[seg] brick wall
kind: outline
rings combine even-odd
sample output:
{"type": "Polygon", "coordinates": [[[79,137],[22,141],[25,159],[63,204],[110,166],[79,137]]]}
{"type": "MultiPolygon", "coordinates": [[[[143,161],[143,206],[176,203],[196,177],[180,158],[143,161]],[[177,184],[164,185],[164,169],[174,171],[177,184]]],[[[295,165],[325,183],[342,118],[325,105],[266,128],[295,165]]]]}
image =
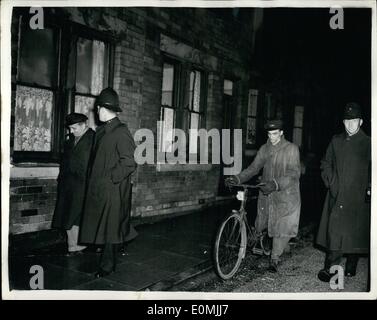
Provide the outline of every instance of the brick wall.
{"type": "MultiPolygon", "coordinates": [[[[208,130],[212,128],[221,128],[223,122],[222,113],[223,81],[225,77],[237,79],[237,111],[246,111],[247,102],[248,68],[240,51],[241,46],[247,45],[250,34],[247,28],[241,30],[241,25],[223,21],[207,9],[153,8],[102,8],[98,9],[82,8],[65,8],[60,10],[67,14],[70,20],[97,29],[114,33],[119,38],[115,50],[114,88],[118,91],[123,110],[119,118],[128,124],[132,135],[140,128],[149,128],[156,134],[156,123],[159,119],[161,95],[162,67],[162,54],[160,46],[160,39],[163,34],[195,50],[212,62],[216,60],[216,66],[209,71],[206,125],[208,130]],[[93,15],[94,10],[99,10],[100,15],[93,15]]],[[[219,178],[219,165],[205,166],[201,169],[188,167],[172,171],[161,170],[155,165],[141,165],[134,177],[132,216],[142,218],[180,213],[197,209],[216,201],[219,178]]],[[[12,178],[10,184],[10,232],[14,234],[49,229],[56,198],[56,180],[49,178],[37,178],[12,178]]],[[[245,125],[240,114],[237,118],[236,128],[245,125]]]]}
{"type": "Polygon", "coordinates": [[[16,178],[10,180],[10,233],[16,234],[42,230],[50,228],[52,218],[52,214],[55,206],[57,187],[56,179],[52,179],[30,178],[26,179],[22,178],[16,178]]]}

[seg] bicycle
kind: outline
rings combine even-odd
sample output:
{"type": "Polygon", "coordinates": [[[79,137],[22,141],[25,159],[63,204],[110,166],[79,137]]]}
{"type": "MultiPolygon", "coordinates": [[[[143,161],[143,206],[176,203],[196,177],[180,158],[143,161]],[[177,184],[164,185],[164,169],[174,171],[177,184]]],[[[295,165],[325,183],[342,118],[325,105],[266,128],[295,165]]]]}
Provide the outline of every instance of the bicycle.
{"type": "Polygon", "coordinates": [[[259,188],[261,184],[257,185],[235,184],[234,187],[243,187],[243,192],[238,190],[237,199],[241,201],[241,205],[239,210],[232,210],[232,213],[223,220],[217,232],[213,250],[213,258],[216,272],[219,277],[225,280],[232,278],[239,268],[246,254],[247,246],[251,247],[252,253],[260,256],[264,255],[269,256],[271,251],[268,248],[268,236],[266,230],[259,234],[254,227],[250,227],[247,218],[247,212],[245,207],[248,197],[248,193],[249,189],[259,188]]]}

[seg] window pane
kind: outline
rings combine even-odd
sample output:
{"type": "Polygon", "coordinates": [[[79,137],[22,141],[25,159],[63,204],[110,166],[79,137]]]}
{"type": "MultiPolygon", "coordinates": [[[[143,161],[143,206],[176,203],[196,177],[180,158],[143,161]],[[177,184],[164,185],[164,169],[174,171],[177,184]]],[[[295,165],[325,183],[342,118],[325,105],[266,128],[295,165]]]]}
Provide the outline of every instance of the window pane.
{"type": "Polygon", "coordinates": [[[272,96],[272,94],[268,93],[266,93],[266,119],[272,119],[276,117],[276,111],[274,102],[272,96]]]}
{"type": "Polygon", "coordinates": [[[18,80],[22,82],[49,87],[55,86],[57,77],[57,68],[58,64],[56,43],[55,38],[55,31],[52,29],[41,29],[33,30],[27,27],[21,30],[20,47],[20,55],[18,67],[18,80]]]}
{"type": "Polygon", "coordinates": [[[250,89],[249,92],[249,97],[248,104],[249,102],[248,109],[248,116],[256,117],[257,111],[257,110],[258,90],[252,89],[250,89]]]}
{"type": "Polygon", "coordinates": [[[189,106],[190,110],[193,110],[199,112],[200,108],[200,91],[201,73],[198,71],[191,71],[190,76],[190,93],[189,98],[190,96],[189,106]]]}
{"type": "Polygon", "coordinates": [[[232,96],[233,90],[233,82],[229,80],[224,80],[224,94],[232,96]]]}
{"type": "Polygon", "coordinates": [[[98,95],[103,88],[104,82],[105,53],[105,44],[101,41],[79,38],[77,42],[77,53],[76,76],[76,88],[77,92],[89,94],[98,95]]]}
{"type": "Polygon", "coordinates": [[[293,143],[294,143],[300,147],[302,146],[302,129],[300,128],[294,128],[293,133],[293,143]]]}
{"type": "Polygon", "coordinates": [[[163,108],[164,113],[164,117],[163,121],[164,121],[160,139],[161,152],[172,152],[173,135],[174,123],[174,109],[168,108],[163,108]]]}
{"type": "Polygon", "coordinates": [[[83,96],[76,95],[75,98],[75,112],[81,113],[86,115],[88,118],[88,125],[93,129],[97,128],[96,127],[96,123],[95,119],[94,106],[95,98],[83,96]]]}
{"type": "Polygon", "coordinates": [[[247,138],[246,143],[248,144],[252,144],[252,145],[256,143],[256,119],[254,118],[248,118],[247,121],[247,138]]]}
{"type": "Polygon", "coordinates": [[[23,86],[17,86],[16,91],[15,124],[14,147],[14,151],[51,151],[51,138],[52,116],[53,94],[52,92],[48,90],[32,88],[23,86]]]}
{"type": "Polygon", "coordinates": [[[295,109],[294,122],[294,126],[297,127],[303,127],[303,121],[304,111],[304,107],[300,106],[296,106],[295,109]]]}
{"type": "MultiPolygon", "coordinates": [[[[190,134],[189,141],[189,152],[192,153],[197,153],[198,150],[197,145],[197,135],[195,134],[190,134]]],[[[193,113],[191,113],[190,129],[199,129],[199,126],[200,118],[199,114],[193,113]]]]}
{"type": "Polygon", "coordinates": [[[174,66],[169,64],[165,63],[163,67],[163,71],[162,90],[162,96],[161,103],[162,105],[173,106],[173,93],[174,73],[174,66]]]}

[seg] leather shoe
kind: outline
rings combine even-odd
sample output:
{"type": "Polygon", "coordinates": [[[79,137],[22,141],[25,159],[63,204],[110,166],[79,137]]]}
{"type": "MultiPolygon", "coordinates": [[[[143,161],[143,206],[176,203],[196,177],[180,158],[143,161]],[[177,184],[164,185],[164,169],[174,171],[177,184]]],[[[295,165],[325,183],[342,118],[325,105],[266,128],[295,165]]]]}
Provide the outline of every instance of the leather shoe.
{"type": "Polygon", "coordinates": [[[354,277],[356,274],[357,265],[358,261],[358,258],[352,257],[348,257],[346,262],[345,269],[345,276],[350,277],[354,277]]]}
{"type": "Polygon", "coordinates": [[[108,271],[102,270],[104,269],[100,269],[95,273],[94,277],[95,275],[95,278],[101,278],[109,275],[115,270],[108,271]]]}
{"type": "Polygon", "coordinates": [[[270,260],[270,265],[269,263],[268,271],[275,273],[278,272],[278,261],[276,260],[270,260]]]}
{"type": "Polygon", "coordinates": [[[354,277],[356,274],[356,270],[354,269],[349,269],[348,271],[346,267],[345,276],[350,277],[354,277]]]}
{"type": "Polygon", "coordinates": [[[72,257],[83,254],[83,253],[82,249],[81,251],[75,251],[67,252],[65,256],[70,257],[72,257]]]}
{"type": "Polygon", "coordinates": [[[317,275],[318,279],[323,282],[330,282],[331,279],[333,275],[331,274],[330,274],[329,270],[325,269],[321,269],[317,275]]]}

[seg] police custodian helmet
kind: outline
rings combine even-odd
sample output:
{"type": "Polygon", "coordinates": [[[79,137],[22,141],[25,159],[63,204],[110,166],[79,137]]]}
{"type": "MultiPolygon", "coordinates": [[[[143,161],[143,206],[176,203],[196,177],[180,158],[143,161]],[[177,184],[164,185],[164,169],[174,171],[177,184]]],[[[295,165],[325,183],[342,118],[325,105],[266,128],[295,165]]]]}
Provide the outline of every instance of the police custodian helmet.
{"type": "Polygon", "coordinates": [[[122,112],[122,110],[119,105],[119,99],[118,95],[115,90],[111,89],[113,88],[108,87],[108,88],[102,90],[100,94],[97,98],[95,103],[95,107],[100,106],[115,112],[122,112]]]}

